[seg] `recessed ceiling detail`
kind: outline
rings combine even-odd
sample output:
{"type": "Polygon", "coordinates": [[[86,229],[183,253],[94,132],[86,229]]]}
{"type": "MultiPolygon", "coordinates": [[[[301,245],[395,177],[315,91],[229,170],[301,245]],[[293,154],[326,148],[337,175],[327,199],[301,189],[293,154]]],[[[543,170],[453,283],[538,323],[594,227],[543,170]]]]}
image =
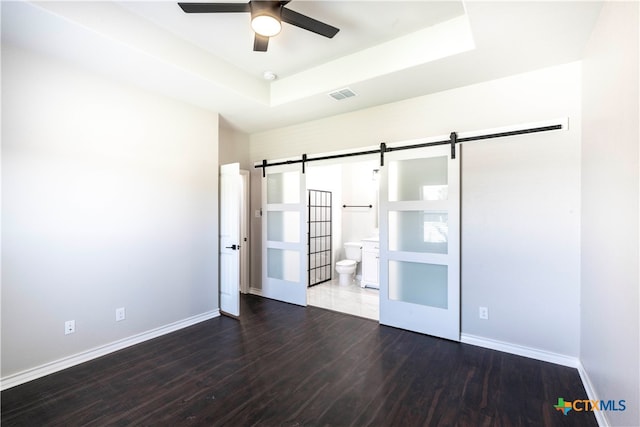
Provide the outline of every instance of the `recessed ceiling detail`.
{"type": "MultiPolygon", "coordinates": [[[[231,126],[248,133],[254,133],[399,101],[579,60],[599,15],[603,2],[560,1],[432,1],[428,0],[334,1],[295,0],[287,3],[287,8],[341,28],[333,40],[294,28],[283,31],[269,42],[268,53],[250,50],[254,35],[250,29],[251,13],[186,14],[174,1],[117,1],[2,1],[2,48],[15,46],[79,65],[84,69],[218,113],[231,126]],[[358,95],[349,102],[336,103],[326,94],[348,88],[358,95]],[[264,70],[278,70],[277,80],[264,80],[264,70]]],[[[225,0],[230,3],[246,5],[248,0],[225,0]]]]}
{"type": "Polygon", "coordinates": [[[446,21],[382,43],[287,77],[282,78],[272,84],[271,91],[271,106],[277,106],[329,91],[341,85],[353,86],[358,83],[368,81],[428,64],[454,55],[473,50],[476,46],[467,15],[463,15],[446,21]]]}

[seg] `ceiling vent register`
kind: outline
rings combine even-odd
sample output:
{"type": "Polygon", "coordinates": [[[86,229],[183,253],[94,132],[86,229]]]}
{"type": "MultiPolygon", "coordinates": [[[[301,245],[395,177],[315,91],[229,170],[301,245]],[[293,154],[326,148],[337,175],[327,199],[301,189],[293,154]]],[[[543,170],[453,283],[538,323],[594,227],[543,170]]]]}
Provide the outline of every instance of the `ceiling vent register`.
{"type": "Polygon", "coordinates": [[[339,101],[342,100],[352,97],[356,96],[356,93],[354,92],[349,88],[344,88],[329,93],[328,95],[335,99],[339,101]]]}

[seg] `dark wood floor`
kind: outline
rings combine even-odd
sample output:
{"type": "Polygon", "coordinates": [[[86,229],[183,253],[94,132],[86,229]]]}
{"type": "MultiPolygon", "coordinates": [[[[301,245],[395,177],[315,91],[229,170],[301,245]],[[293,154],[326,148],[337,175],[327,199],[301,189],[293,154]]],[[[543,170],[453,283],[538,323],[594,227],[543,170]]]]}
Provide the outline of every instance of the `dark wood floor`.
{"type": "Polygon", "coordinates": [[[253,296],[242,296],[241,320],[220,317],[4,391],[1,395],[2,426],[37,426],[124,425],[337,426],[583,426],[597,425],[592,413],[570,413],[566,416],[552,408],[559,397],[570,400],[587,398],[576,370],[543,362],[382,326],[376,322],[313,307],[303,308],[253,296]]]}

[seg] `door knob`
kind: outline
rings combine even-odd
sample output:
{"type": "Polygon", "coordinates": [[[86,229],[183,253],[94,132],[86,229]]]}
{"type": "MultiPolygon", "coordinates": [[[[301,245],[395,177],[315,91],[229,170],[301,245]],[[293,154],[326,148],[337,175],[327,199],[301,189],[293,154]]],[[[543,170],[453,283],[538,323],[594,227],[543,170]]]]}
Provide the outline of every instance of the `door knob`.
{"type": "Polygon", "coordinates": [[[234,250],[238,250],[240,249],[240,245],[233,244],[233,245],[226,247],[224,248],[226,248],[234,250]]]}

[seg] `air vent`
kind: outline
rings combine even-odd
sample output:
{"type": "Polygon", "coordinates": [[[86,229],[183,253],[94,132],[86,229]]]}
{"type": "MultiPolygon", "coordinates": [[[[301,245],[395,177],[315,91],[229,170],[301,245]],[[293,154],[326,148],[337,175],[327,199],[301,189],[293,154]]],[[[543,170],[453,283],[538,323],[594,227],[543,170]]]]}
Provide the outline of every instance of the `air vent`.
{"type": "Polygon", "coordinates": [[[356,96],[355,92],[348,88],[343,88],[330,93],[328,95],[337,100],[343,100],[352,97],[356,96]]]}

